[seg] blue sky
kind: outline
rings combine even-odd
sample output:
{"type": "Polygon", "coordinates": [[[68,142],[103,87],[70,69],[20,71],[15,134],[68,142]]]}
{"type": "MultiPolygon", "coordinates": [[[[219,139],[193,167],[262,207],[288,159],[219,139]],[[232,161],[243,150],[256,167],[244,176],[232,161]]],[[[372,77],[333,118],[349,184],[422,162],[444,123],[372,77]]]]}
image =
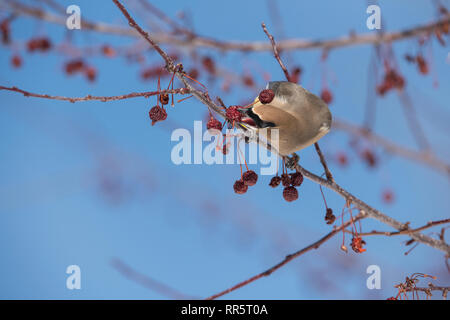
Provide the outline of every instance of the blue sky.
{"type": "MultiPolygon", "coordinates": [[[[205,107],[192,98],[168,110],[168,120],[151,127],[147,111],[157,100],[140,98],[106,103],[94,102],[71,103],[23,97],[13,92],[0,92],[0,252],[0,299],[164,299],[164,295],[127,279],[112,266],[113,259],[119,259],[135,270],[189,295],[207,297],[272,266],[289,254],[315,241],[331,229],[323,221],[324,207],[318,186],[307,180],[299,189],[300,199],[292,203],[283,202],[280,189],[268,188],[270,177],[260,176],[259,183],[243,196],[234,194],[232,186],[240,173],[238,165],[173,165],[170,159],[172,130],[181,126],[192,131],[193,121],[205,119],[205,107]],[[82,273],[82,290],[67,290],[65,269],[72,264],[79,265],[82,273]]],[[[438,275],[437,284],[449,284],[442,253],[421,245],[406,256],[405,238],[367,237],[367,252],[360,255],[340,252],[340,234],[318,250],[310,252],[273,274],[226,296],[230,299],[370,299],[385,298],[394,294],[393,286],[415,271],[438,275]],[[382,290],[366,289],[366,267],[379,264],[382,272],[382,290]]],[[[368,169],[349,148],[349,136],[333,131],[321,140],[321,147],[330,159],[340,151],[348,153],[350,165],[345,168],[330,160],[331,169],[340,184],[368,203],[399,220],[419,226],[431,220],[446,218],[450,208],[448,179],[436,171],[397,157],[378,152],[381,161],[376,169],[368,169]],[[389,205],[381,201],[381,192],[388,188],[395,192],[395,202],[389,205]]],[[[10,66],[11,50],[2,45],[0,49],[0,85],[15,86],[34,92],[68,96],[113,95],[156,89],[156,81],[142,82],[139,77],[141,68],[120,58],[88,57],[87,61],[99,70],[97,82],[89,83],[81,76],[68,77],[61,71],[66,57],[52,51],[45,54],[23,54],[24,66],[16,71],[10,66]]],[[[433,72],[440,85],[435,89],[432,75],[420,76],[415,67],[402,60],[404,53],[417,53],[417,40],[408,40],[393,44],[393,48],[420,120],[436,154],[442,159],[449,159],[448,103],[450,78],[446,61],[448,50],[432,42],[433,72]]],[[[173,18],[182,10],[190,17],[196,33],[224,40],[267,40],[259,25],[264,20],[272,32],[276,31],[265,1],[152,1],[156,6],[173,18]]],[[[278,1],[285,37],[320,39],[366,32],[366,1],[278,1]]],[[[372,47],[356,46],[331,51],[326,63],[330,76],[329,86],[335,98],[330,107],[334,116],[358,124],[362,123],[367,93],[368,70],[372,47]]],[[[273,80],[283,80],[283,75],[271,53],[244,54],[236,53],[222,54],[210,49],[200,49],[199,54],[212,56],[225,68],[237,74],[250,72],[261,89],[265,87],[262,71],[269,73],[273,80]]],[[[429,22],[437,16],[431,1],[379,1],[387,30],[396,30],[429,22]]],[[[400,144],[415,148],[415,143],[404,117],[397,95],[391,93],[377,100],[376,132],[400,144]]],[[[316,94],[321,89],[320,50],[293,51],[285,62],[303,67],[302,84],[316,94]]],[[[12,37],[22,44],[34,35],[48,35],[57,44],[68,32],[60,27],[21,17],[12,24],[12,37]]],[[[111,1],[94,2],[77,0],[84,18],[125,25],[124,18],[111,1]]],[[[73,43],[80,46],[93,46],[105,43],[115,46],[131,44],[132,39],[72,30],[73,43]]],[[[204,77],[211,94],[221,96],[228,105],[253,100],[257,91],[234,84],[230,93],[222,93],[219,82],[212,82],[204,77]]],[[[302,166],[321,174],[321,167],[313,147],[300,151],[302,166]]],[[[338,214],[344,205],[342,199],[326,189],[327,204],[338,214]]],[[[363,221],[363,231],[388,229],[375,221],[363,221]]],[[[147,67],[162,61],[150,51],[145,54],[147,67]]],[[[187,52],[181,52],[185,68],[192,67],[187,52]]]]}

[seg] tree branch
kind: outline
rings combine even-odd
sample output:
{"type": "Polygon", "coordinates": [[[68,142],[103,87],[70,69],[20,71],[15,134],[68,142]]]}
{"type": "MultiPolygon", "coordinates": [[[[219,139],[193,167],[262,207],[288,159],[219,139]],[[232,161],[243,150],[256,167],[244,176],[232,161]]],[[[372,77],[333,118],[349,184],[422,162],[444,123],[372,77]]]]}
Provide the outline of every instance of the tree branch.
{"type": "Polygon", "coordinates": [[[72,103],[83,101],[100,101],[104,102],[120,100],[139,97],[143,97],[147,98],[151,96],[167,93],[168,94],[181,94],[183,95],[189,93],[189,90],[185,88],[182,88],[170,90],[152,91],[146,92],[135,92],[127,94],[115,96],[96,96],[88,95],[84,97],[71,97],[57,96],[53,96],[46,94],[39,94],[26,91],[18,88],[14,86],[10,87],[0,86],[0,90],[4,90],[16,92],[23,94],[26,97],[33,97],[49,99],[55,100],[68,101],[72,103]]]}
{"type": "Polygon", "coordinates": [[[353,223],[366,217],[366,215],[362,210],[357,216],[337,228],[335,228],[330,232],[315,242],[292,254],[287,255],[282,261],[267,270],[256,275],[233,286],[225,290],[206,298],[206,300],[211,300],[216,299],[224,295],[236,290],[253,282],[261,278],[266,277],[270,275],[288,263],[313,249],[317,249],[324,243],[330,239],[342,230],[349,226],[353,223]]]}
{"type": "MultiPolygon", "coordinates": [[[[378,34],[373,32],[357,35],[350,35],[328,40],[288,39],[281,41],[277,44],[278,49],[285,51],[290,50],[313,49],[332,49],[341,48],[358,45],[369,45],[402,40],[430,33],[446,24],[450,22],[450,14],[448,14],[438,21],[402,30],[378,34]]],[[[263,41],[251,41],[247,42],[239,41],[224,41],[197,35],[193,37],[180,38],[172,35],[164,34],[155,34],[153,39],[159,43],[190,47],[201,47],[219,50],[220,51],[242,51],[247,52],[254,51],[272,51],[271,45],[263,41]]],[[[57,24],[64,25],[67,17],[50,13],[40,9],[25,5],[16,1],[8,0],[8,3],[15,13],[25,15],[57,24]]],[[[98,22],[91,22],[84,19],[82,23],[82,28],[88,30],[104,33],[135,37],[139,35],[133,30],[120,26],[98,22]]]]}

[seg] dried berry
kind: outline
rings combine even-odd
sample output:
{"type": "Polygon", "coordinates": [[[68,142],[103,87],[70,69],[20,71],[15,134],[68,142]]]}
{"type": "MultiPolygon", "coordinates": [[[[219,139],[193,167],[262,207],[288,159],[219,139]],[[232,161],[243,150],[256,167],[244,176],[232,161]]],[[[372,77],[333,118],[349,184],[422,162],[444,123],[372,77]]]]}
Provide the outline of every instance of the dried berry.
{"type": "Polygon", "coordinates": [[[221,131],[222,129],[222,123],[216,119],[212,117],[211,117],[207,123],[206,126],[208,130],[211,129],[215,129],[221,131]]]}
{"type": "Polygon", "coordinates": [[[289,175],[287,174],[282,174],[281,177],[281,181],[283,185],[283,186],[287,187],[291,185],[291,179],[289,175]]]}
{"type": "Polygon", "coordinates": [[[290,81],[294,83],[299,83],[300,79],[300,76],[302,72],[302,69],[299,67],[295,67],[290,74],[290,81]]]}
{"type": "Polygon", "coordinates": [[[207,70],[206,71],[210,73],[210,74],[214,74],[216,70],[215,64],[212,58],[207,56],[205,57],[203,57],[202,62],[203,67],[207,70]]]}
{"type": "Polygon", "coordinates": [[[167,114],[163,107],[157,106],[155,106],[151,108],[149,112],[149,116],[152,121],[152,126],[157,122],[166,120],[167,116],[167,114]]]}
{"type": "Polygon", "coordinates": [[[338,153],[337,157],[337,161],[340,165],[344,167],[347,166],[348,162],[348,159],[346,154],[342,152],[341,152],[339,153],[338,153]]]}
{"type": "Polygon", "coordinates": [[[333,224],[336,218],[334,214],[333,215],[333,210],[331,208],[327,208],[326,211],[325,219],[326,223],[330,225],[331,224],[333,224]]]}
{"type": "Polygon", "coordinates": [[[354,252],[355,251],[357,253],[362,253],[366,251],[367,250],[361,247],[366,244],[364,240],[363,241],[361,237],[353,237],[352,239],[351,246],[354,252]]]}
{"type": "Polygon", "coordinates": [[[385,190],[382,194],[382,198],[384,203],[391,204],[394,200],[394,195],[392,191],[390,190],[385,190]]]}
{"type": "Polygon", "coordinates": [[[285,187],[283,191],[283,195],[284,199],[288,202],[291,202],[298,199],[298,192],[296,188],[292,186],[288,186],[290,187],[285,187]]]}
{"type": "Polygon", "coordinates": [[[302,184],[303,180],[304,179],[302,174],[300,172],[297,172],[290,174],[290,181],[292,186],[300,186],[302,184]]]}
{"type": "Polygon", "coordinates": [[[268,89],[264,89],[266,90],[262,90],[259,95],[259,101],[263,104],[267,104],[271,102],[274,99],[275,95],[273,91],[274,90],[268,89]]]}
{"type": "Polygon", "coordinates": [[[0,31],[2,35],[2,41],[4,44],[8,44],[10,41],[10,28],[9,21],[7,18],[0,23],[0,31]]]}
{"type": "Polygon", "coordinates": [[[45,37],[41,37],[43,38],[38,38],[30,39],[27,44],[27,48],[29,52],[40,51],[44,52],[50,49],[52,45],[49,39],[45,37]]]}
{"type": "Polygon", "coordinates": [[[239,194],[243,194],[247,192],[248,188],[248,187],[244,182],[242,179],[241,180],[237,180],[234,184],[233,188],[234,188],[235,193],[239,194]]]}
{"type": "Polygon", "coordinates": [[[258,175],[252,170],[249,170],[244,173],[242,178],[243,178],[244,183],[248,186],[252,186],[255,185],[258,179],[258,175]]]}
{"type": "Polygon", "coordinates": [[[94,82],[96,80],[97,74],[97,70],[93,67],[89,66],[84,69],[84,73],[86,77],[90,82],[94,82]]]}
{"type": "Polygon", "coordinates": [[[248,75],[246,75],[242,77],[242,81],[245,86],[249,87],[253,87],[255,85],[254,81],[252,77],[248,75]]]}
{"type": "Polygon", "coordinates": [[[241,122],[242,114],[238,109],[238,106],[230,106],[226,111],[226,116],[229,121],[234,122],[241,122]]]}
{"type": "Polygon", "coordinates": [[[22,66],[22,58],[18,55],[14,55],[11,59],[11,63],[13,67],[18,68],[22,66]]]}
{"type": "Polygon", "coordinates": [[[331,91],[327,89],[323,89],[321,93],[321,98],[325,103],[330,104],[332,102],[333,98],[331,91]]]}
{"type": "Polygon", "coordinates": [[[425,75],[426,74],[428,73],[428,67],[427,63],[423,57],[424,56],[418,55],[416,58],[417,63],[420,73],[425,75]]]}
{"type": "Polygon", "coordinates": [[[371,150],[367,149],[363,151],[361,155],[362,157],[370,167],[375,167],[377,163],[377,159],[375,155],[371,150]]]}
{"type": "Polygon", "coordinates": [[[222,152],[225,156],[228,152],[228,149],[226,145],[224,145],[222,149],[222,152]]]}
{"type": "Polygon", "coordinates": [[[101,50],[102,50],[103,55],[105,55],[105,56],[110,58],[115,56],[116,54],[115,50],[110,46],[108,45],[104,45],[101,50]]]}
{"type": "Polygon", "coordinates": [[[166,93],[164,93],[160,95],[159,98],[160,101],[162,105],[167,105],[169,102],[169,95],[166,93]]]}
{"type": "Polygon", "coordinates": [[[199,77],[199,73],[197,69],[194,68],[192,69],[188,72],[188,76],[194,79],[197,79],[199,77]]]}
{"type": "Polygon", "coordinates": [[[85,67],[85,64],[83,60],[81,59],[76,59],[70,61],[65,64],[65,72],[69,75],[73,74],[77,72],[81,72],[85,67]]]}
{"type": "Polygon", "coordinates": [[[280,185],[282,178],[278,176],[274,176],[274,178],[273,176],[270,182],[269,185],[270,186],[273,188],[274,188],[280,185]]]}

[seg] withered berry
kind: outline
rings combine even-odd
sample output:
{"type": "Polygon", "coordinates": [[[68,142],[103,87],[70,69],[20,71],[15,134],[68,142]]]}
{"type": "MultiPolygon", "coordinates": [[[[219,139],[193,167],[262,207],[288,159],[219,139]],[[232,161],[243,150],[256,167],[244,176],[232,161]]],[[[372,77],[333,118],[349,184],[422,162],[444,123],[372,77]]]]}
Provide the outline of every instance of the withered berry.
{"type": "Polygon", "coordinates": [[[302,184],[303,180],[303,176],[300,172],[296,172],[291,174],[290,175],[290,179],[292,186],[300,186],[302,184]]]}
{"type": "Polygon", "coordinates": [[[18,55],[14,55],[11,59],[11,64],[16,68],[20,68],[22,65],[22,58],[18,55]]]}
{"type": "Polygon", "coordinates": [[[167,105],[169,102],[169,95],[166,93],[164,93],[160,95],[159,98],[160,101],[162,105],[167,105]]]}
{"type": "Polygon", "coordinates": [[[152,126],[157,122],[166,120],[167,116],[167,114],[163,107],[157,106],[155,106],[151,108],[149,112],[149,116],[152,121],[152,126]]]}
{"type": "Polygon", "coordinates": [[[327,224],[333,224],[336,218],[334,214],[333,215],[333,210],[331,208],[327,208],[326,211],[325,220],[327,224]]]}
{"type": "Polygon", "coordinates": [[[282,180],[280,176],[274,176],[271,180],[269,184],[272,188],[274,188],[280,185],[281,181],[282,180]]]}
{"type": "Polygon", "coordinates": [[[363,241],[361,237],[353,237],[352,239],[351,246],[354,252],[355,251],[357,253],[362,253],[366,251],[366,249],[363,249],[362,246],[366,244],[364,240],[363,241]]]}
{"type": "Polygon", "coordinates": [[[94,82],[96,80],[97,74],[97,70],[93,67],[90,66],[86,67],[84,71],[85,75],[89,81],[94,82]]]}
{"type": "Polygon", "coordinates": [[[283,195],[284,199],[288,202],[291,202],[298,199],[298,192],[296,188],[291,186],[287,187],[285,187],[283,191],[283,195]]]}
{"type": "Polygon", "coordinates": [[[243,175],[243,179],[244,183],[248,186],[252,186],[255,185],[258,179],[258,175],[252,170],[247,170],[243,175]]]}
{"type": "Polygon", "coordinates": [[[325,103],[330,104],[332,102],[333,98],[331,91],[327,89],[323,89],[321,93],[321,98],[325,103]]]}
{"type": "Polygon", "coordinates": [[[238,109],[239,106],[230,106],[226,111],[226,116],[229,121],[234,122],[241,122],[242,114],[238,109]]]}
{"type": "Polygon", "coordinates": [[[282,174],[281,177],[281,181],[283,185],[283,186],[287,187],[291,185],[291,179],[289,175],[287,174],[282,174]]]}
{"type": "Polygon", "coordinates": [[[241,180],[237,180],[234,184],[233,188],[234,188],[235,193],[239,194],[243,194],[247,192],[248,188],[248,187],[244,182],[242,179],[241,180]]]}
{"type": "Polygon", "coordinates": [[[211,117],[209,121],[208,121],[206,126],[208,130],[211,129],[215,129],[221,131],[222,129],[222,123],[216,119],[212,117],[211,117]]]}
{"type": "Polygon", "coordinates": [[[420,73],[424,74],[424,75],[428,73],[428,66],[426,60],[422,57],[424,56],[418,55],[416,58],[417,64],[419,68],[420,73]]]}
{"type": "Polygon", "coordinates": [[[274,99],[275,95],[273,91],[274,90],[268,89],[264,89],[266,90],[262,90],[259,95],[259,101],[263,104],[267,104],[271,102],[274,99]]]}

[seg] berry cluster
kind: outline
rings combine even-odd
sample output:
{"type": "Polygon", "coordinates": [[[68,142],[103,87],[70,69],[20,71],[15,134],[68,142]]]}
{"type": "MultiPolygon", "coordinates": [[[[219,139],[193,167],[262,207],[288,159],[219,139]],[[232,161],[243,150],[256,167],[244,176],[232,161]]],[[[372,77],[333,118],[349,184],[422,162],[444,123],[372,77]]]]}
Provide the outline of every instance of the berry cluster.
{"type": "Polygon", "coordinates": [[[302,184],[303,180],[303,176],[300,172],[296,171],[296,172],[290,174],[284,173],[280,176],[277,175],[272,178],[269,184],[270,187],[274,188],[280,185],[280,182],[284,186],[283,193],[283,197],[286,201],[291,202],[298,199],[298,190],[295,188],[302,184]]]}
{"type": "Polygon", "coordinates": [[[252,170],[245,171],[240,180],[235,181],[233,188],[236,194],[243,194],[247,192],[249,186],[253,186],[257,183],[258,177],[258,176],[253,170],[252,170]]]}
{"type": "Polygon", "coordinates": [[[44,52],[49,50],[52,46],[50,39],[46,37],[39,37],[41,38],[36,38],[30,39],[27,43],[27,48],[29,52],[39,51],[44,52]]]}
{"type": "Polygon", "coordinates": [[[393,69],[388,69],[385,75],[382,83],[377,86],[377,93],[382,96],[389,91],[393,89],[398,89],[400,90],[404,88],[405,82],[404,78],[397,71],[393,69]]]}
{"type": "Polygon", "coordinates": [[[357,236],[352,238],[351,246],[354,252],[355,251],[357,253],[362,253],[366,251],[366,249],[362,248],[366,243],[361,237],[357,236]]]}
{"type": "Polygon", "coordinates": [[[93,67],[88,65],[81,59],[75,59],[70,61],[69,61],[65,64],[64,68],[67,75],[74,75],[78,73],[83,73],[89,81],[94,82],[97,76],[97,70],[93,67]]]}

